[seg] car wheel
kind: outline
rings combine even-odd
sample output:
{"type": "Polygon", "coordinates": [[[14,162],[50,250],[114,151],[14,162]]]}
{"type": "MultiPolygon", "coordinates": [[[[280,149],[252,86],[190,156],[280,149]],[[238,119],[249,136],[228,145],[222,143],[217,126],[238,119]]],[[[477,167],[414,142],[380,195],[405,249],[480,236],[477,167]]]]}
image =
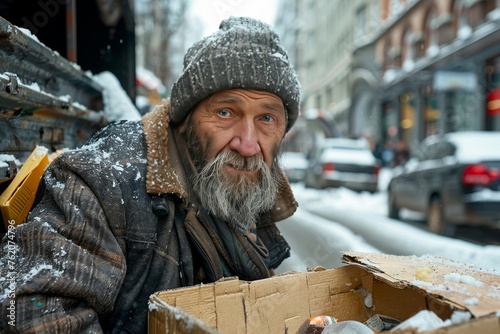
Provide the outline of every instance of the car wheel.
{"type": "Polygon", "coordinates": [[[395,196],[393,192],[389,189],[388,200],[388,216],[391,218],[395,219],[399,219],[399,213],[400,209],[397,205],[395,201],[395,196]]]}
{"type": "Polygon", "coordinates": [[[429,206],[427,218],[427,222],[429,230],[434,233],[443,235],[448,236],[453,236],[455,231],[454,226],[447,224],[445,220],[443,215],[444,209],[443,204],[439,196],[432,196],[429,206]]]}

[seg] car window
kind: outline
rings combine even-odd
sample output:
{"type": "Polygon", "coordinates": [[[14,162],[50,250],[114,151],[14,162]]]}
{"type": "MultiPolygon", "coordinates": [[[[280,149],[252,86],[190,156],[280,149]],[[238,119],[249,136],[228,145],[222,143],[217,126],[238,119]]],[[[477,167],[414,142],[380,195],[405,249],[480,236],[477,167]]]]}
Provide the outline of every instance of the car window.
{"type": "Polygon", "coordinates": [[[449,143],[445,142],[438,142],[440,143],[436,143],[432,149],[432,159],[436,160],[439,159],[443,159],[443,158],[451,153],[449,147],[450,149],[450,147],[449,143]]]}
{"type": "Polygon", "coordinates": [[[429,145],[428,145],[421,150],[422,157],[421,161],[427,161],[436,159],[437,153],[436,143],[434,143],[429,145]]]}
{"type": "Polygon", "coordinates": [[[428,155],[427,154],[428,150],[428,146],[430,146],[425,142],[423,142],[416,146],[416,147],[412,152],[412,158],[416,161],[424,161],[428,159],[428,155]]]}
{"type": "Polygon", "coordinates": [[[449,142],[445,142],[444,144],[445,144],[443,148],[443,157],[450,157],[454,155],[455,154],[456,148],[453,144],[449,142]]]}

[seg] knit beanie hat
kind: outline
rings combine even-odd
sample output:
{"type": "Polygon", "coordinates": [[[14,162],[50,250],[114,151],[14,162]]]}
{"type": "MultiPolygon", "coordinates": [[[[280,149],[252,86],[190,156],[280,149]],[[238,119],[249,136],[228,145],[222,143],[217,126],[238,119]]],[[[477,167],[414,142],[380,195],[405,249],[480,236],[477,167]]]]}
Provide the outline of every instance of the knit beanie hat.
{"type": "Polygon", "coordinates": [[[170,118],[173,123],[180,123],[193,108],[202,100],[212,94],[222,90],[236,88],[262,90],[275,94],[281,98],[287,111],[287,131],[291,128],[299,115],[300,93],[300,87],[295,70],[289,62],[287,54],[280,44],[279,38],[269,25],[255,19],[243,17],[231,17],[222,21],[218,31],[196,43],[188,50],[184,58],[184,69],[180,76],[173,85],[171,91],[171,109],[170,118]]]}

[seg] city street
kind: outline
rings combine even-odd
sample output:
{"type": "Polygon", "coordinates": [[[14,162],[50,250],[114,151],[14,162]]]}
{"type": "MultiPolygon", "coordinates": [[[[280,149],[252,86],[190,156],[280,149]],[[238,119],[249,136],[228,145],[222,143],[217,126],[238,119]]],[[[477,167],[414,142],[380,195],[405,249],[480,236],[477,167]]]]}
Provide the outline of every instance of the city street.
{"type": "MultiPolygon", "coordinates": [[[[469,232],[465,233],[460,230],[456,238],[444,237],[428,232],[423,218],[412,212],[403,212],[403,221],[394,220],[387,217],[386,194],[383,190],[375,194],[357,193],[344,188],[319,190],[306,189],[301,183],[293,184],[294,193],[299,203],[299,208],[295,215],[287,220],[280,222],[278,226],[292,247],[292,256],[276,271],[280,273],[288,271],[304,271],[319,265],[328,268],[341,266],[342,251],[377,252],[399,255],[417,255],[436,254],[444,257],[471,264],[487,269],[500,270],[500,266],[497,260],[500,256],[499,235],[489,234],[497,237],[496,242],[481,243],[479,239],[465,240],[475,236],[469,232]]],[[[388,176],[386,169],[381,175],[381,190],[388,176]]],[[[476,230],[475,235],[481,239],[481,230],[476,230]]]]}

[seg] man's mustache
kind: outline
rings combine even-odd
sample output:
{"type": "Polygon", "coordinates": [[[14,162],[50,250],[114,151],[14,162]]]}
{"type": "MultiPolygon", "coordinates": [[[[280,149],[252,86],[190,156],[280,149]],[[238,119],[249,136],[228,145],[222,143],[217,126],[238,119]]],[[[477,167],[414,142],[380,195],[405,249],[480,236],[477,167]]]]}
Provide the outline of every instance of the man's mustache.
{"type": "Polygon", "coordinates": [[[236,152],[228,150],[220,153],[215,157],[216,161],[215,162],[220,164],[219,168],[227,164],[239,170],[258,171],[268,166],[265,164],[263,156],[259,155],[255,155],[247,157],[243,156],[236,152]]]}

